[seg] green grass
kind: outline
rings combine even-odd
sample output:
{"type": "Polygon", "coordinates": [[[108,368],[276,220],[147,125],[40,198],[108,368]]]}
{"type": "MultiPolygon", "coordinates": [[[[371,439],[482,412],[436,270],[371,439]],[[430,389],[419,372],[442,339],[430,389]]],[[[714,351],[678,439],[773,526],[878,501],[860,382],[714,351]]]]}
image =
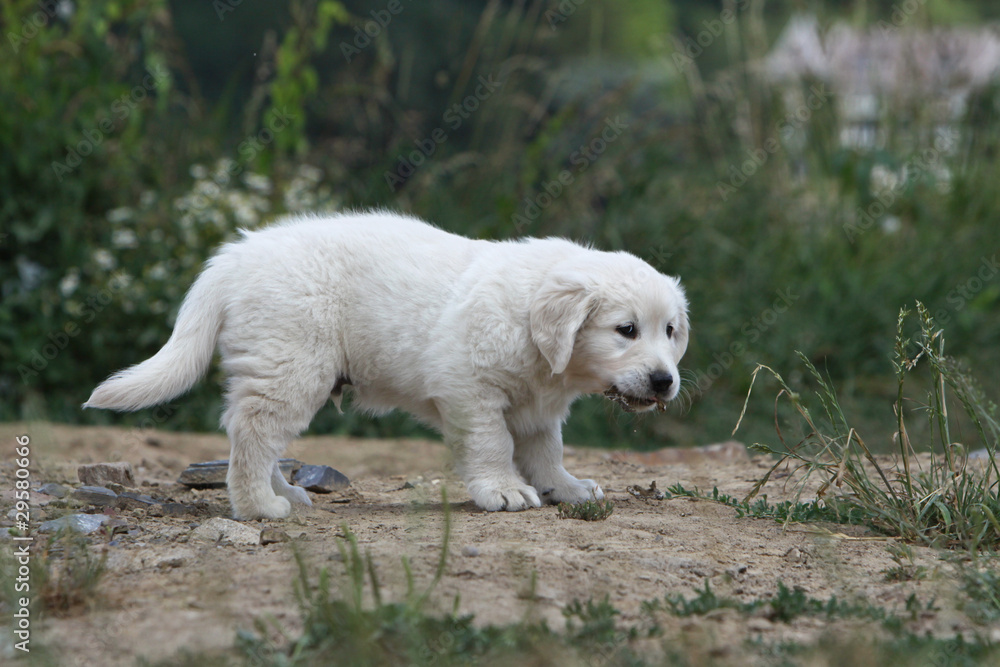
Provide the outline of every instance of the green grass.
{"type": "MultiPolygon", "coordinates": [[[[36,536],[37,548],[31,548],[30,567],[30,598],[36,613],[45,612],[58,616],[68,616],[100,606],[104,599],[101,583],[106,571],[107,553],[103,552],[98,556],[91,551],[87,538],[67,529],[46,536],[36,536]]],[[[14,586],[18,570],[18,563],[10,554],[11,550],[5,550],[0,559],[3,583],[1,587],[3,607],[13,608],[16,600],[24,595],[15,590],[14,586]]]]}
{"type": "Polygon", "coordinates": [[[944,335],[922,303],[917,303],[917,333],[906,335],[911,313],[903,309],[898,317],[894,361],[897,389],[893,410],[896,428],[891,438],[898,449],[890,459],[877,458],[842,410],[832,385],[803,354],[799,356],[817,388],[808,394],[795,392],[779,373],[766,366],[758,366],[754,379],[763,371],[771,375],[780,387],[775,402],[786,400],[797,414],[802,435],[791,443],[776,418],[777,436],[781,446],[755,443],[756,450],[775,455],[778,459],[742,502],[747,504],[765,486],[776,469],[790,465],[796,474],[794,508],[800,507],[799,499],[809,483],[816,485],[816,499],[805,504],[853,523],[858,519],[885,534],[920,544],[971,550],[992,549],[1000,545],[998,485],[1000,476],[994,456],[1000,431],[995,405],[985,399],[967,371],[944,352],[944,335]],[[920,363],[929,367],[929,385],[922,400],[907,399],[907,378],[920,363]],[[912,442],[907,424],[913,411],[922,416],[927,425],[927,440],[918,443],[912,442]],[[986,453],[982,465],[969,460],[967,454],[980,449],[986,453]]]}
{"type": "Polygon", "coordinates": [[[557,514],[560,519],[575,519],[587,521],[602,521],[607,519],[613,513],[614,507],[612,501],[608,500],[601,501],[595,500],[589,500],[582,503],[573,504],[564,502],[557,505],[557,514]]]}

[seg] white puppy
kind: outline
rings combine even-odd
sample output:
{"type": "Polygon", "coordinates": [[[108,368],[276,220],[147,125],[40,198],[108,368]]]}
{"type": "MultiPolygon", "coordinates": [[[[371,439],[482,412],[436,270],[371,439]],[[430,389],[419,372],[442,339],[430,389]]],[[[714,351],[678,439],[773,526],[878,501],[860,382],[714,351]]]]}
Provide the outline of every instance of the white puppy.
{"type": "Polygon", "coordinates": [[[604,496],[596,482],[574,478],[563,468],[561,426],[573,401],[582,394],[604,392],[629,410],[647,410],[675,398],[679,388],[678,363],[688,344],[687,302],[677,279],[663,275],[630,253],[595,251],[562,239],[489,242],[452,235],[413,218],[384,212],[292,218],[258,231],[244,231],[242,240],[225,245],[207,264],[183,301],[171,338],[154,357],[116,374],[97,387],[84,407],[135,410],[165,402],[185,392],[206,372],[217,343],[228,380],[224,424],[232,445],[227,485],[236,519],[287,517],[291,501],[312,504],[304,490],[286,483],[276,460],[331,396],[339,404],[346,387],[353,389],[353,405],[377,414],[399,407],[441,431],[455,452],[458,469],[475,504],[487,510],[522,510],[546,502],[579,502],[604,496]]]}

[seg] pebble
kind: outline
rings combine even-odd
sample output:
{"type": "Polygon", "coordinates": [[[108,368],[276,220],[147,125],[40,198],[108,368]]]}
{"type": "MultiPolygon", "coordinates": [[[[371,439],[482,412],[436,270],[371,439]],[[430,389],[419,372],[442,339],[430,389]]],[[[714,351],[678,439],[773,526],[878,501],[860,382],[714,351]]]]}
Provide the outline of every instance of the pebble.
{"type": "Polygon", "coordinates": [[[219,517],[215,517],[203,523],[192,531],[192,537],[210,542],[223,543],[227,542],[238,545],[256,545],[260,543],[261,531],[239,522],[219,517]]]}
{"type": "Polygon", "coordinates": [[[346,476],[329,466],[304,465],[293,474],[293,483],[309,491],[317,493],[331,493],[336,490],[349,486],[350,482],[346,476]]]}
{"type": "Polygon", "coordinates": [[[111,483],[119,484],[125,487],[135,487],[135,482],[131,465],[127,462],[114,462],[112,463],[101,463],[80,465],[77,470],[78,478],[84,485],[93,486],[105,486],[111,483]]]}
{"type": "Polygon", "coordinates": [[[101,514],[72,514],[41,523],[38,528],[39,532],[55,532],[61,529],[66,528],[85,534],[88,534],[95,531],[105,524],[110,520],[109,516],[101,514]]]}
{"type": "Polygon", "coordinates": [[[277,528],[266,528],[261,531],[260,538],[260,545],[266,545],[274,543],[287,542],[291,539],[287,533],[277,528]]]}
{"type": "Polygon", "coordinates": [[[117,494],[109,489],[99,486],[81,486],[73,492],[72,498],[84,504],[103,506],[108,506],[116,504],[118,498],[117,494]]]}
{"type": "Polygon", "coordinates": [[[117,502],[117,506],[121,509],[126,509],[147,508],[159,503],[149,495],[126,491],[119,494],[117,502]]]}
{"type": "Polygon", "coordinates": [[[65,498],[69,493],[69,489],[59,484],[50,482],[42,485],[37,492],[60,499],[65,498]]]}
{"type": "MultiPolygon", "coordinates": [[[[177,481],[181,484],[193,488],[225,488],[228,469],[228,460],[216,460],[191,464],[188,468],[183,471],[177,481]]],[[[287,458],[279,460],[279,467],[286,477],[303,466],[302,462],[287,458]]]]}
{"type": "Polygon", "coordinates": [[[462,555],[468,557],[476,557],[480,555],[480,550],[473,546],[466,546],[462,548],[462,555]]]}

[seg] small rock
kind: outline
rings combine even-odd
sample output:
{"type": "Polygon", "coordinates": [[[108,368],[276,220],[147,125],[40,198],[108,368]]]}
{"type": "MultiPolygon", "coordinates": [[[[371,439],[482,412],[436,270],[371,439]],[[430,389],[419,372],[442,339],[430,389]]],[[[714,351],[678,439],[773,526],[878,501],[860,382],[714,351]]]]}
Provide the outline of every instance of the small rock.
{"type": "Polygon", "coordinates": [[[154,505],[147,510],[146,515],[153,518],[165,516],[164,515],[163,505],[154,505]]]}
{"type": "Polygon", "coordinates": [[[68,528],[79,533],[88,534],[95,531],[105,524],[110,520],[109,516],[101,514],[72,514],[41,523],[38,528],[39,532],[55,532],[61,529],[68,528]]]}
{"type": "Polygon", "coordinates": [[[465,546],[462,550],[462,555],[468,557],[476,557],[480,555],[480,550],[473,546],[465,546]]]}
{"type": "Polygon", "coordinates": [[[782,556],[787,560],[797,563],[804,563],[807,559],[807,554],[796,547],[792,547],[782,556]]]}
{"type": "Polygon", "coordinates": [[[79,479],[84,485],[93,486],[105,486],[110,483],[119,484],[126,487],[135,487],[135,482],[130,462],[115,462],[113,463],[101,463],[80,465],[77,471],[79,479]]]}
{"type": "Polygon", "coordinates": [[[129,491],[125,491],[118,495],[117,506],[121,509],[126,509],[147,508],[152,506],[158,504],[156,500],[150,496],[129,491]]]}
{"type": "Polygon", "coordinates": [[[220,517],[214,517],[193,530],[191,537],[217,543],[228,542],[239,545],[256,545],[260,543],[261,531],[241,523],[220,517]]]}
{"type": "MultiPolygon", "coordinates": [[[[181,484],[193,488],[225,488],[228,469],[228,460],[216,460],[191,464],[187,469],[183,471],[177,481],[181,484]]],[[[279,459],[279,467],[287,479],[295,471],[302,467],[303,463],[294,459],[279,459]]]]}
{"type": "Polygon", "coordinates": [[[303,465],[293,476],[293,483],[309,491],[317,493],[331,493],[335,490],[347,487],[350,483],[348,478],[338,471],[329,466],[303,465]]]}
{"type": "Polygon", "coordinates": [[[37,492],[60,499],[64,498],[69,494],[69,490],[65,487],[59,484],[50,482],[42,485],[37,492]]]}
{"type": "Polygon", "coordinates": [[[112,490],[99,486],[81,486],[73,492],[72,498],[84,504],[103,506],[108,506],[116,504],[118,496],[112,490]]]}
{"type": "Polygon", "coordinates": [[[181,503],[169,502],[157,506],[161,513],[157,516],[163,516],[178,517],[196,514],[196,509],[192,506],[181,503]]]}
{"type": "Polygon", "coordinates": [[[266,528],[261,531],[260,538],[260,545],[266,545],[274,543],[286,542],[290,540],[290,536],[285,532],[276,528],[266,528]]]}

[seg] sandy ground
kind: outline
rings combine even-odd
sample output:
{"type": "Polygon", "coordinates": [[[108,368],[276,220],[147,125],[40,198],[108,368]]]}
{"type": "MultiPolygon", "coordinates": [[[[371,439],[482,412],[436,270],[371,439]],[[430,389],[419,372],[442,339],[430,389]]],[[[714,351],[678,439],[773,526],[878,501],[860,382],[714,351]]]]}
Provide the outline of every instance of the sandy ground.
{"type": "MultiPolygon", "coordinates": [[[[910,594],[936,608],[907,622],[912,629],[946,635],[970,630],[964,617],[955,613],[953,566],[931,550],[915,548],[918,561],[932,573],[925,580],[889,583],[882,572],[893,565],[883,539],[872,539],[864,530],[839,526],[782,526],[770,521],[736,517],[732,509],[707,501],[638,499],[625,491],[630,485],[668,487],[676,483],[743,496],[771,462],[750,456],[737,443],[705,450],[674,450],[643,454],[567,448],[566,465],[573,474],[598,480],[615,506],[611,518],[599,522],[559,519],[553,506],[521,513],[483,513],[474,506],[449,467],[449,456],[442,444],[425,441],[366,441],[325,437],[305,438],[287,454],[307,463],[331,465],[351,477],[351,487],[343,493],[313,496],[313,508],[298,508],[288,521],[248,522],[256,528],[277,527],[292,537],[292,542],[247,546],[211,543],[193,538],[193,529],[213,516],[230,516],[224,490],[191,491],[173,481],[188,463],[227,457],[225,436],[34,424],[2,424],[0,432],[5,452],[12,452],[16,435],[30,435],[33,488],[47,481],[78,485],[76,466],[83,462],[130,461],[140,490],[159,499],[191,504],[199,510],[187,516],[155,517],[140,509],[119,512],[131,530],[125,534],[92,536],[94,550],[107,550],[109,570],[95,608],[60,618],[37,618],[32,641],[55,647],[65,665],[133,665],[139,656],[155,661],[184,651],[229,650],[239,629],[253,629],[254,619],[266,619],[294,634],[300,620],[292,589],[295,573],[292,545],[298,545],[313,572],[325,566],[338,576],[342,571],[338,546],[344,523],[356,534],[361,550],[372,553],[388,599],[399,598],[405,590],[401,557],[409,557],[419,586],[431,579],[440,552],[444,519],[440,488],[447,487],[453,525],[446,573],[431,598],[441,610],[450,610],[457,594],[460,613],[473,613],[480,624],[508,624],[528,615],[546,619],[552,628],[564,628],[562,609],[574,600],[608,596],[626,625],[642,620],[642,602],[678,592],[690,596],[708,580],[715,592],[747,601],[773,596],[780,580],[817,598],[863,599],[901,613],[910,594]]],[[[832,632],[868,632],[873,623],[804,617],[790,623],[720,611],[698,619],[660,618],[670,636],[717,656],[738,656],[744,640],[813,642],[832,632]]],[[[13,454],[0,463],[0,506],[4,520],[13,504],[13,454]]],[[[46,505],[52,497],[32,493],[33,523],[67,512],[46,505]]],[[[7,635],[0,641],[1,657],[11,654],[7,635]]],[[[781,498],[781,485],[771,485],[769,499],[781,498]]]]}

